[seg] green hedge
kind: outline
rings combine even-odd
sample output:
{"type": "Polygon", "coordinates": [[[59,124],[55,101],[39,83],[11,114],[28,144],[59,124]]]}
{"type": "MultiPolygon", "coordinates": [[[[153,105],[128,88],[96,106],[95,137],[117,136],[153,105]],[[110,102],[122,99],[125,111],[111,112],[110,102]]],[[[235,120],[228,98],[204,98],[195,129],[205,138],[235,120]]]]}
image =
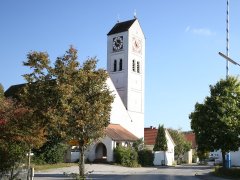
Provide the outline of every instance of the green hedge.
{"type": "Polygon", "coordinates": [[[122,165],[122,166],[131,167],[137,167],[138,165],[138,155],[137,153],[133,148],[129,147],[120,147],[120,146],[114,149],[114,158],[116,163],[122,165]]]}
{"type": "Polygon", "coordinates": [[[154,156],[154,155],[151,150],[144,149],[139,151],[138,152],[138,162],[141,166],[145,167],[149,166],[153,166],[154,156]]]}
{"type": "Polygon", "coordinates": [[[36,164],[52,164],[64,162],[64,157],[66,153],[67,147],[65,144],[59,143],[57,144],[52,145],[54,146],[45,146],[45,148],[40,149],[42,150],[36,151],[34,153],[33,162],[36,164]]]}

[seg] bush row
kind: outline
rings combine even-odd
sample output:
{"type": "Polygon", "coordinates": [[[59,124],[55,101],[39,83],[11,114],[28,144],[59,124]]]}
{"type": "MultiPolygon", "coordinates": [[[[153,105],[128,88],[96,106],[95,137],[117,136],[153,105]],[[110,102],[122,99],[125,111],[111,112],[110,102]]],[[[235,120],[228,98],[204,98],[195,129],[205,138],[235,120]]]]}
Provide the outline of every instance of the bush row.
{"type": "Polygon", "coordinates": [[[143,166],[152,166],[153,164],[154,155],[153,155],[152,151],[144,149],[137,152],[136,150],[130,147],[122,147],[120,146],[114,149],[114,158],[116,163],[127,167],[136,167],[140,165],[143,166]]]}

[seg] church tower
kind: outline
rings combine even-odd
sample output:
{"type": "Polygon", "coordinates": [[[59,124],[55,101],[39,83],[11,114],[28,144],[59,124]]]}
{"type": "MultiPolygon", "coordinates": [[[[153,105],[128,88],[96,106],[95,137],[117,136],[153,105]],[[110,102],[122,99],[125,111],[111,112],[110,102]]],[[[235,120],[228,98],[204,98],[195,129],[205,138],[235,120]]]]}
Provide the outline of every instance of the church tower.
{"type": "MultiPolygon", "coordinates": [[[[114,85],[131,119],[131,125],[135,130],[131,132],[140,138],[144,136],[144,96],[145,62],[145,38],[142,30],[139,23],[137,18],[131,20],[123,22],[119,22],[111,29],[107,35],[107,70],[114,85]]],[[[119,117],[119,124],[121,124],[121,117],[119,117]]]]}

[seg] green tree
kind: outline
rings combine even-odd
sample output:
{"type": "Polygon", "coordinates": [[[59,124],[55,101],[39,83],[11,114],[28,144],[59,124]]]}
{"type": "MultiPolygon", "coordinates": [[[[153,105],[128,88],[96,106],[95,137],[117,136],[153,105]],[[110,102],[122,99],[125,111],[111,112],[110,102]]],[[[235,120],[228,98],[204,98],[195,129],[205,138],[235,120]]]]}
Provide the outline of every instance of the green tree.
{"type": "Polygon", "coordinates": [[[165,133],[165,130],[163,124],[161,127],[159,124],[157,135],[155,142],[155,144],[153,150],[154,151],[167,151],[168,149],[167,145],[167,141],[165,133]]]}
{"type": "Polygon", "coordinates": [[[0,84],[0,98],[4,96],[4,89],[1,83],[0,84]]]}
{"type": "Polygon", "coordinates": [[[137,141],[133,142],[133,148],[137,151],[143,150],[144,148],[144,142],[143,138],[138,139],[137,141]]]}
{"type": "Polygon", "coordinates": [[[90,145],[92,141],[104,135],[104,130],[109,123],[111,107],[114,98],[111,94],[106,83],[108,76],[107,72],[102,69],[96,69],[97,62],[96,58],[91,58],[85,61],[81,67],[80,64],[77,60],[77,50],[72,47],[61,57],[58,57],[54,64],[54,68],[50,66],[50,61],[47,54],[45,53],[32,52],[28,54],[28,58],[24,65],[29,67],[34,70],[32,73],[24,75],[29,84],[25,90],[27,95],[25,102],[28,102],[38,115],[39,114],[43,119],[43,126],[49,125],[49,133],[54,132],[69,140],[72,139],[76,140],[78,143],[80,153],[79,170],[80,177],[84,177],[84,154],[86,147],[90,145]],[[43,108],[41,105],[41,100],[43,103],[43,108]]]}
{"type": "Polygon", "coordinates": [[[209,151],[198,149],[197,150],[197,156],[198,156],[200,161],[203,161],[209,158],[209,151]]]}
{"type": "Polygon", "coordinates": [[[184,155],[184,153],[188,152],[191,148],[191,143],[186,140],[183,133],[180,130],[168,129],[168,131],[172,138],[176,146],[175,146],[174,150],[174,154],[177,159],[177,162],[181,163],[181,161],[184,155]]]}
{"type": "Polygon", "coordinates": [[[64,162],[64,157],[66,153],[67,147],[70,146],[66,144],[61,137],[53,136],[47,136],[47,141],[42,147],[33,149],[34,157],[34,163],[41,164],[46,164],[44,163],[52,164],[64,162]]]}
{"type": "Polygon", "coordinates": [[[11,180],[16,179],[19,174],[18,168],[25,162],[26,157],[27,147],[23,143],[15,141],[8,141],[10,142],[0,140],[0,180],[6,174],[10,174],[10,175],[9,179],[11,180]]]}
{"type": "Polygon", "coordinates": [[[12,99],[8,99],[3,96],[0,100],[0,152],[6,155],[3,157],[1,154],[1,158],[5,158],[7,160],[1,159],[1,165],[2,163],[1,170],[2,172],[11,171],[11,177],[14,178],[13,171],[22,163],[25,158],[29,148],[29,146],[34,146],[36,147],[41,145],[45,139],[44,138],[44,134],[42,129],[34,124],[31,124],[29,121],[32,114],[31,111],[18,102],[12,99]]]}
{"type": "MultiPolygon", "coordinates": [[[[198,149],[203,152],[207,151],[211,151],[221,149],[223,162],[225,162],[225,154],[230,151],[234,151],[238,150],[239,146],[240,128],[240,83],[238,79],[234,77],[228,77],[228,79],[217,82],[214,86],[210,85],[210,96],[206,97],[202,104],[196,103],[194,112],[191,113],[189,117],[191,120],[191,127],[195,133],[196,137],[196,141],[198,145],[198,149]]],[[[223,163],[223,164],[225,168],[225,163],[223,163]]]]}

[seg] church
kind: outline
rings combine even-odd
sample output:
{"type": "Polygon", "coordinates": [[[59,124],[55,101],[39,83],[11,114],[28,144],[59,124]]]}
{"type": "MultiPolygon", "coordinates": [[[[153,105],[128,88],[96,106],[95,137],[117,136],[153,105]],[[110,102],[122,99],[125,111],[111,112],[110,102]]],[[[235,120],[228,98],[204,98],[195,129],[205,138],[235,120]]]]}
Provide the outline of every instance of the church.
{"type": "MultiPolygon", "coordinates": [[[[106,136],[93,144],[89,147],[86,153],[86,158],[90,161],[104,160],[108,162],[113,162],[113,150],[118,146],[128,146],[140,138],[144,138],[144,103],[145,57],[145,38],[137,17],[134,19],[122,22],[117,22],[107,34],[107,70],[109,77],[106,83],[115,96],[114,102],[112,103],[112,107],[109,126],[106,129],[106,136]]],[[[73,162],[79,159],[79,152],[75,152],[73,150],[67,154],[67,162],[73,162]]]]}
{"type": "MultiPolygon", "coordinates": [[[[134,19],[122,22],[117,22],[107,34],[107,70],[109,77],[106,83],[115,97],[112,106],[110,118],[110,123],[106,129],[106,135],[103,139],[98,140],[91,145],[86,152],[85,157],[90,161],[103,160],[109,162],[113,162],[113,150],[118,146],[131,146],[133,142],[141,138],[144,138],[144,98],[145,64],[145,37],[137,18],[135,17],[134,19]]],[[[67,162],[76,162],[79,158],[79,152],[74,149],[74,143],[72,147],[68,152],[65,158],[67,162]]],[[[4,93],[11,97],[18,88],[19,88],[25,84],[12,86],[4,93]]]]}

